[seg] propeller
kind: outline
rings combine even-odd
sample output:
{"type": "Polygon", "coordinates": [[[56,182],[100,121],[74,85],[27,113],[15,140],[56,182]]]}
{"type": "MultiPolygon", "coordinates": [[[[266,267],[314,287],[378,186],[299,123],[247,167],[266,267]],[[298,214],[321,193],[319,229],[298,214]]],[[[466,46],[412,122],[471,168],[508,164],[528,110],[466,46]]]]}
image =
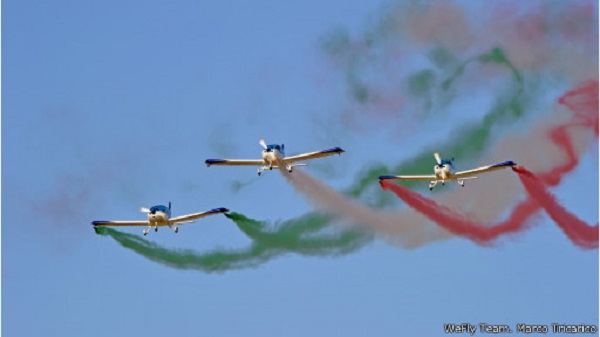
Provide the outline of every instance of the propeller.
{"type": "Polygon", "coordinates": [[[435,151],[434,156],[436,160],[438,165],[441,165],[442,161],[440,156],[438,152],[436,152],[435,151]]]}
{"type": "Polygon", "coordinates": [[[259,143],[266,151],[267,147],[267,146],[264,139],[260,138],[262,139],[259,139],[259,143]]]}
{"type": "Polygon", "coordinates": [[[140,207],[140,212],[147,213],[151,212],[150,211],[150,209],[144,207],[140,207]]]}

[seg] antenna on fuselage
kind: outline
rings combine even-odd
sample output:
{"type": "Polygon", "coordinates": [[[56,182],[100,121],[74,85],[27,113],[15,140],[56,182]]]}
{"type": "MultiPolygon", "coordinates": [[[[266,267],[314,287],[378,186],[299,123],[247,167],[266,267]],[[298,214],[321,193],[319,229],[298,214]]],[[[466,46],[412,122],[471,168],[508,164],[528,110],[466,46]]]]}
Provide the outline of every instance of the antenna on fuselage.
{"type": "Polygon", "coordinates": [[[171,201],[169,201],[168,206],[169,212],[171,209],[171,201]]]}

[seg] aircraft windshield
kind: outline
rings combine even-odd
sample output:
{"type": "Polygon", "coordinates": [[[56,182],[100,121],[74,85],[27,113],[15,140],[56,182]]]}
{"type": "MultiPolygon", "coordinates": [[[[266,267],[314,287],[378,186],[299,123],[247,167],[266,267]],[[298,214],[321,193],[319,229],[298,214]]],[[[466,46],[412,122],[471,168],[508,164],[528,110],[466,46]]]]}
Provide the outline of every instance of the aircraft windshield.
{"type": "Polygon", "coordinates": [[[454,168],[454,165],[453,160],[442,160],[441,165],[448,165],[453,168],[454,168]]]}
{"type": "Polygon", "coordinates": [[[272,144],[273,145],[268,145],[267,148],[267,150],[271,150],[275,149],[279,151],[281,151],[280,145],[272,144]]]}
{"type": "Polygon", "coordinates": [[[157,205],[159,206],[154,206],[150,208],[150,212],[153,214],[157,212],[169,213],[169,209],[165,206],[161,205],[157,205]]]}

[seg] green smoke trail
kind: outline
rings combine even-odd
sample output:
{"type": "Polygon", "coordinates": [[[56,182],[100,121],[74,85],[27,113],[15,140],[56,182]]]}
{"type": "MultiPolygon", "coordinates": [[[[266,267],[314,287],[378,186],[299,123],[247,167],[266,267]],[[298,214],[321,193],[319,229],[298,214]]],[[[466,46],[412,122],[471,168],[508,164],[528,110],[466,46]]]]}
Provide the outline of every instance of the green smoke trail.
{"type": "Polygon", "coordinates": [[[267,246],[272,249],[279,249],[283,252],[294,252],[303,255],[333,256],[345,254],[356,250],[371,240],[371,235],[358,230],[338,230],[333,233],[324,233],[323,230],[328,228],[329,223],[333,220],[331,216],[317,213],[303,216],[294,220],[285,221],[275,226],[271,226],[267,223],[248,218],[241,214],[233,212],[225,215],[235,222],[239,229],[256,242],[267,246]]]}
{"type": "MultiPolygon", "coordinates": [[[[430,169],[432,165],[432,152],[439,151],[464,159],[480,155],[489,145],[492,135],[492,128],[507,126],[524,116],[524,107],[527,103],[527,98],[523,93],[523,77],[500,48],[493,48],[493,50],[461,63],[448,79],[441,84],[444,90],[448,90],[458,77],[462,75],[466,66],[470,63],[476,61],[483,63],[493,63],[507,67],[512,73],[515,84],[510,90],[509,94],[504,97],[499,97],[481,122],[464,126],[455,132],[452,141],[442,144],[434,149],[429,149],[403,163],[390,167],[382,164],[376,165],[360,173],[352,186],[347,189],[346,194],[355,198],[359,198],[368,192],[375,189],[378,176],[386,174],[397,174],[398,172],[417,173],[430,169]]],[[[367,202],[372,206],[382,207],[388,205],[392,200],[389,196],[378,193],[369,193],[367,202]]],[[[408,181],[404,184],[408,187],[416,187],[418,183],[408,181]]]]}
{"type": "Polygon", "coordinates": [[[288,221],[272,226],[267,223],[251,219],[239,213],[231,213],[226,215],[253,241],[248,247],[241,249],[219,249],[201,253],[191,249],[169,249],[136,235],[120,232],[111,228],[103,227],[95,227],[97,234],[111,237],[124,247],[132,250],[150,260],[178,269],[192,269],[207,272],[223,272],[229,270],[256,267],[274,258],[285,254],[292,253],[309,256],[333,257],[348,254],[359,249],[372,240],[371,235],[357,230],[349,230],[323,233],[322,230],[327,227],[331,220],[329,216],[317,214],[303,217],[295,221],[288,221]]]}
{"type": "Polygon", "coordinates": [[[97,234],[111,237],[124,247],[132,250],[138,254],[152,261],[166,265],[173,268],[182,269],[194,269],[209,272],[222,272],[228,270],[253,267],[261,264],[273,257],[264,247],[258,244],[254,244],[244,249],[238,250],[228,250],[222,249],[204,253],[200,253],[194,250],[170,249],[161,246],[136,235],[120,232],[111,228],[103,227],[96,227],[95,229],[97,234]]]}
{"type": "Polygon", "coordinates": [[[467,65],[475,61],[485,64],[492,63],[508,67],[511,71],[516,82],[522,85],[523,81],[522,75],[507,57],[502,49],[496,47],[488,52],[467,60],[457,67],[453,74],[449,78],[442,82],[442,87],[444,90],[448,90],[455,80],[463,74],[465,69],[467,65]]]}

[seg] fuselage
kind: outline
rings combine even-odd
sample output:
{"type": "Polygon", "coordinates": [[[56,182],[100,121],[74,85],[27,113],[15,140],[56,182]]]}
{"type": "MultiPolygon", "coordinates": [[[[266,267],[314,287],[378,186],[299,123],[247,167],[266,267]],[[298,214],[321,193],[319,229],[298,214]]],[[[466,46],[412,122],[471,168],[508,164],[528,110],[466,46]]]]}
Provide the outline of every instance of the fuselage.
{"type": "Polygon", "coordinates": [[[152,226],[164,226],[168,225],[168,221],[170,217],[171,213],[168,207],[161,205],[157,205],[159,206],[154,206],[150,208],[150,212],[147,212],[148,220],[152,226]]]}
{"type": "Polygon", "coordinates": [[[454,174],[455,170],[454,169],[454,165],[453,161],[449,160],[443,160],[440,165],[435,165],[434,168],[434,173],[436,177],[437,180],[441,180],[444,181],[453,179],[454,174]]]}
{"type": "Polygon", "coordinates": [[[262,151],[262,157],[265,163],[265,166],[274,167],[279,165],[285,156],[284,151],[284,145],[280,145],[272,144],[273,145],[268,145],[266,149],[262,151]]]}

